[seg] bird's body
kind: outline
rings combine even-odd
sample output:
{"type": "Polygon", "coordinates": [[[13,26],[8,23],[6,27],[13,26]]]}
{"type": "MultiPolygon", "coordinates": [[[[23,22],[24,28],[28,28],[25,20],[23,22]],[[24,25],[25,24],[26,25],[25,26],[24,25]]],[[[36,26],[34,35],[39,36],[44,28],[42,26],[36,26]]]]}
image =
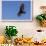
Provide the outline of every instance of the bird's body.
{"type": "Polygon", "coordinates": [[[25,14],[24,8],[24,4],[21,4],[20,9],[18,13],[18,16],[22,16],[20,15],[25,14]]]}

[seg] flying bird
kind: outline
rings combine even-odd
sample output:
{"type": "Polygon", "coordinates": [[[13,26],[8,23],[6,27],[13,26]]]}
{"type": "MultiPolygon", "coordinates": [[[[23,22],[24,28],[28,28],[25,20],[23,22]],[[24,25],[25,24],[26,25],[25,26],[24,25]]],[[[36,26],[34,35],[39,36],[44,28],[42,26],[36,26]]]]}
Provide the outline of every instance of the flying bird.
{"type": "Polygon", "coordinates": [[[24,4],[22,3],[19,10],[18,15],[18,16],[22,16],[20,15],[25,14],[24,8],[24,4]]]}

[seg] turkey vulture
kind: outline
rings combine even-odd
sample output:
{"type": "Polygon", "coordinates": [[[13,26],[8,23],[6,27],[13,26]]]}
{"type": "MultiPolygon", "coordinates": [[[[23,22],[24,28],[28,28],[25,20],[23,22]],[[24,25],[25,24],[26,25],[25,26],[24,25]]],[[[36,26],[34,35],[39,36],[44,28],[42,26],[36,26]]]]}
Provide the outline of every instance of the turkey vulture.
{"type": "Polygon", "coordinates": [[[25,14],[24,8],[24,4],[22,3],[19,10],[18,15],[18,16],[22,16],[20,15],[25,14]]]}

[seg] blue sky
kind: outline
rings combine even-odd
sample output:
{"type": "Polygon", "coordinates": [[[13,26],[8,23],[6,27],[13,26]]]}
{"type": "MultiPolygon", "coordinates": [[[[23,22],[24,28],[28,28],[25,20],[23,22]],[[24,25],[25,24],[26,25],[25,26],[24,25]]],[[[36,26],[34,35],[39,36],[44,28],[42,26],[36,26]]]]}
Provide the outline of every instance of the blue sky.
{"type": "MultiPolygon", "coordinates": [[[[4,1],[21,1],[19,0],[1,0],[4,1]]],[[[24,1],[31,1],[29,0],[21,0],[24,1]]]]}
{"type": "Polygon", "coordinates": [[[29,1],[2,1],[2,19],[11,20],[24,20],[32,18],[30,17],[31,9],[30,11],[31,7],[31,4],[30,6],[31,2],[29,1]],[[25,7],[25,9],[26,13],[19,17],[18,15],[17,17],[18,10],[19,12],[20,4],[23,3],[24,3],[25,7]]]}

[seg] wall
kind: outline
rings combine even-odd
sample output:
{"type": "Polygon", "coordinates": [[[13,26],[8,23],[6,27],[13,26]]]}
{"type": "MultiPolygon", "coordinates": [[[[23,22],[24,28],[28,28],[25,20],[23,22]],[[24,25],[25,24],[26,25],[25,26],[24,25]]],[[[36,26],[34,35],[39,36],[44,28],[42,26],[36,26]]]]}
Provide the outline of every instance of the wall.
{"type": "MultiPolygon", "coordinates": [[[[35,17],[37,17],[35,16],[41,13],[41,12],[39,8],[40,6],[45,5],[46,5],[46,0],[33,0],[33,18],[32,22],[0,22],[0,35],[4,34],[5,29],[4,31],[6,25],[13,25],[17,27],[18,31],[19,31],[18,36],[21,36],[23,34],[25,36],[31,36],[32,32],[34,32],[32,33],[36,32],[37,29],[41,29],[46,30],[46,28],[40,27],[36,21],[35,17]]],[[[1,14],[1,7],[0,9],[0,16],[1,14]]],[[[0,3],[1,4],[1,1],[0,3]]],[[[1,6],[2,5],[0,5],[0,6],[1,6]]]]}

